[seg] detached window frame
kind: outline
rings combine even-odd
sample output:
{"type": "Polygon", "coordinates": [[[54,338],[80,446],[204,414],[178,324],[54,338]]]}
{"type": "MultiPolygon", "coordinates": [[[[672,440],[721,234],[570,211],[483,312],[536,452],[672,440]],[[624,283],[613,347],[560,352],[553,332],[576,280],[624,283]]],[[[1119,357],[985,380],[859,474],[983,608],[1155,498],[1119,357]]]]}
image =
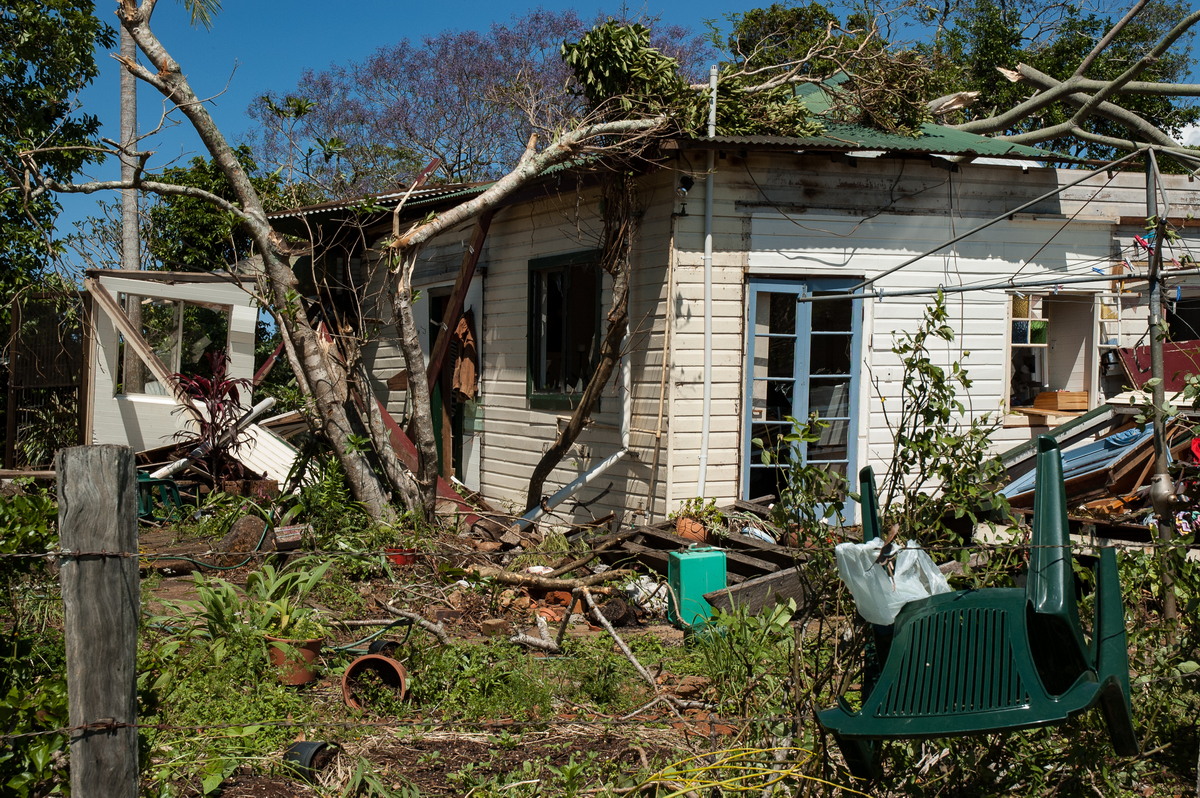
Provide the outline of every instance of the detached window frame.
{"type": "Polygon", "coordinates": [[[599,356],[602,280],[599,250],[577,252],[529,260],[527,384],[527,395],[532,409],[562,410],[575,408],[597,365],[599,356]]]}
{"type": "MultiPolygon", "coordinates": [[[[1007,293],[1007,323],[1005,402],[1007,410],[1005,426],[1023,426],[1031,423],[1030,416],[1013,411],[1013,407],[1031,408],[1040,392],[1063,391],[1081,392],[1087,395],[1087,407],[1091,408],[1096,402],[1098,353],[1097,316],[1100,301],[1096,292],[1007,293]]],[[[1049,413],[1046,421],[1052,426],[1067,420],[1068,416],[1049,413]]]]}
{"type": "MultiPolygon", "coordinates": [[[[119,300],[127,315],[139,319],[143,337],[170,374],[185,373],[189,375],[211,376],[210,365],[202,360],[207,353],[229,352],[229,337],[233,309],[231,305],[195,301],[159,296],[149,291],[144,294],[121,293],[119,300]],[[166,308],[170,316],[167,324],[153,324],[144,316],[148,309],[158,309],[158,316],[166,308]],[[224,339],[213,340],[203,329],[211,325],[223,328],[224,339]],[[196,318],[197,314],[218,314],[219,318],[196,318]],[[134,305],[141,307],[141,313],[130,313],[134,305]]],[[[171,391],[160,383],[140,361],[134,384],[124,372],[128,350],[123,336],[118,336],[118,361],[119,379],[114,381],[113,396],[171,396],[171,391]]]]}

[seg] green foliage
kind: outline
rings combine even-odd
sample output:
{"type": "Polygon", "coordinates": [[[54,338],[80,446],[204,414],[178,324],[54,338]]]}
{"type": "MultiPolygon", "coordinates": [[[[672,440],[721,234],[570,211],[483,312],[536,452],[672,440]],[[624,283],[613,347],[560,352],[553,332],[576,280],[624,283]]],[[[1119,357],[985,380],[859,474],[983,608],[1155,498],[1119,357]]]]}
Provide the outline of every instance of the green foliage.
{"type": "Polygon", "coordinates": [[[310,458],[303,467],[299,490],[290,504],[281,504],[289,519],[310,524],[313,529],[314,544],[319,548],[335,548],[341,540],[371,527],[370,519],[362,505],[353,499],[339,461],[328,453],[310,458]]]}
{"type": "MultiPolygon", "coordinates": [[[[94,140],[100,127],[97,117],[79,113],[70,98],[98,75],[93,52],[111,47],[115,41],[114,30],[96,19],[91,0],[8,0],[0,5],[0,162],[6,165],[7,186],[19,185],[23,171],[18,153],[41,147],[60,148],[37,155],[44,175],[64,182],[86,165],[101,160],[97,154],[80,147],[94,140]]],[[[0,294],[11,299],[19,290],[36,282],[39,274],[47,271],[58,246],[48,236],[60,207],[48,195],[26,200],[18,189],[0,193],[0,294]]],[[[0,315],[0,327],[8,329],[7,301],[0,315]]]]}
{"type": "Polygon", "coordinates": [[[742,606],[736,605],[728,613],[715,608],[710,622],[695,636],[701,673],[711,679],[722,709],[738,717],[779,709],[786,700],[785,688],[794,646],[794,641],[790,621],[798,608],[793,598],[756,614],[751,614],[742,606]]]}
{"type": "MultiPolygon", "coordinates": [[[[149,223],[146,233],[147,247],[164,269],[187,271],[211,271],[231,268],[240,260],[249,256],[252,250],[250,237],[242,228],[239,218],[216,206],[206,198],[190,196],[159,195],[147,212],[149,223]]],[[[196,157],[185,167],[173,167],[163,171],[159,181],[200,189],[234,203],[238,197],[220,167],[210,159],[196,157]]],[[[281,190],[281,178],[277,175],[260,175],[247,146],[236,149],[236,155],[266,210],[275,210],[286,205],[281,190]]]]}
{"type": "Polygon", "coordinates": [[[706,499],[702,497],[695,497],[683,500],[679,508],[669,515],[669,520],[673,521],[682,518],[692,519],[702,524],[706,529],[715,530],[724,529],[726,522],[726,516],[718,507],[714,499],[706,499]]]}
{"type": "MultiPolygon", "coordinates": [[[[772,510],[772,521],[782,529],[797,532],[799,545],[815,537],[827,543],[829,535],[822,530],[827,521],[840,525],[848,486],[844,475],[805,462],[798,455],[802,447],[820,441],[821,431],[829,425],[813,412],[805,423],[789,416],[787,420],[792,426],[792,431],[779,439],[780,451],[788,452],[778,492],[778,499],[772,510]]],[[[762,462],[767,465],[779,464],[781,455],[769,448],[759,439],[755,439],[753,444],[762,450],[762,462]]]]}
{"type": "Polygon", "coordinates": [[[640,24],[624,24],[611,19],[593,28],[576,43],[565,43],[562,47],[563,58],[572,71],[589,106],[609,119],[650,117],[668,113],[675,115],[685,129],[699,124],[704,112],[703,99],[691,89],[679,74],[677,61],[651,46],[649,29],[640,24]]]}
{"type": "Polygon", "coordinates": [[[873,20],[860,13],[850,15],[845,24],[823,4],[794,5],[779,4],[727,16],[733,28],[725,44],[731,60],[722,68],[718,101],[718,128],[721,133],[735,135],[764,134],[806,136],[822,134],[825,121],[861,124],[889,132],[916,137],[930,117],[924,101],[928,98],[932,76],[927,57],[922,52],[891,46],[877,34],[873,20]],[[796,83],[823,83],[832,100],[827,110],[816,116],[795,95],[796,83]],[[786,75],[787,80],[763,92],[757,87],[786,75]],[[843,72],[845,79],[828,81],[843,72]]]}
{"type": "Polygon", "coordinates": [[[959,538],[949,522],[963,518],[973,525],[989,514],[1007,515],[1007,500],[998,492],[1005,470],[997,457],[990,452],[990,437],[1000,422],[987,414],[967,418],[967,408],[958,397],[958,390],[968,391],[972,384],[960,360],[952,361],[948,369],[935,364],[940,355],[931,348],[939,342],[949,345],[955,340],[943,294],[939,291],[917,329],[899,334],[892,349],[902,365],[900,409],[894,414],[883,404],[895,440],[893,458],[880,491],[884,528],[897,523],[905,536],[929,542],[941,538],[959,538]]]}
{"type": "MultiPolygon", "coordinates": [[[[50,495],[32,491],[0,499],[0,595],[0,610],[6,622],[0,627],[0,727],[7,735],[46,731],[68,725],[65,673],[65,652],[59,615],[56,582],[47,572],[44,558],[11,556],[22,554],[40,554],[53,550],[59,540],[55,526],[57,507],[50,495]]],[[[0,793],[15,796],[43,795],[63,778],[64,764],[59,753],[67,746],[65,734],[8,739],[0,750],[0,793]]]]}

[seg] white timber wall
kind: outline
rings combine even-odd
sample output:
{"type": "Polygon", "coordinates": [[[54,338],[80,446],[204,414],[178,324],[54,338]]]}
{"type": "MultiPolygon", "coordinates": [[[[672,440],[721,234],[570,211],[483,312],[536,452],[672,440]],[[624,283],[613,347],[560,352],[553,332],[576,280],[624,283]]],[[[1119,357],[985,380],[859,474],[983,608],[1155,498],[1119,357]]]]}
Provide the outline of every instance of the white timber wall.
{"type": "MultiPolygon", "coordinates": [[[[1078,177],[1081,172],[1018,166],[951,164],[932,159],[854,158],[783,153],[745,155],[726,151],[717,158],[713,229],[713,399],[706,495],[720,501],[737,498],[741,470],[745,287],[749,275],[872,277],[1078,177]]],[[[1145,214],[1144,177],[1139,173],[1102,176],[1049,199],[877,282],[880,292],[960,286],[1009,279],[1035,280],[1110,270],[1122,248],[1117,225],[1145,214]]],[[[679,166],[696,179],[687,199],[687,215],[676,218],[672,303],[669,507],[696,493],[700,441],[703,346],[702,330],[703,154],[693,154],[679,166]]],[[[893,440],[882,410],[886,401],[899,402],[900,360],[890,352],[896,331],[914,330],[932,296],[873,300],[864,303],[859,464],[887,465],[893,440]]],[[[943,364],[963,358],[974,386],[961,396],[973,415],[1000,412],[1008,392],[1008,292],[997,290],[948,295],[947,305],[957,337],[938,354],[943,364]]],[[[1195,211],[1200,194],[1183,179],[1167,178],[1173,217],[1195,211]]],[[[1043,430],[1015,418],[993,438],[998,451],[1043,430]]],[[[1091,301],[1095,292],[1112,290],[1107,283],[1060,288],[1059,294],[1091,301]]],[[[1144,316],[1144,298],[1126,298],[1128,316],[1144,316]]],[[[1079,358],[1071,367],[1094,369],[1096,364],[1079,358]]],[[[1094,324],[1090,316],[1073,323],[1094,324]]]]}
{"type": "MultiPolygon", "coordinates": [[[[177,404],[172,396],[143,394],[118,394],[116,384],[119,355],[119,333],[110,319],[98,306],[94,306],[92,317],[95,327],[91,354],[90,423],[93,444],[125,444],[137,451],[172,443],[176,433],[188,427],[188,414],[176,412],[177,404]]],[[[230,308],[227,350],[229,355],[228,376],[233,379],[250,378],[254,375],[254,348],[257,313],[252,294],[233,283],[216,282],[167,284],[144,279],[128,279],[99,276],[99,282],[115,297],[124,294],[145,297],[224,306],[230,308]]]]}

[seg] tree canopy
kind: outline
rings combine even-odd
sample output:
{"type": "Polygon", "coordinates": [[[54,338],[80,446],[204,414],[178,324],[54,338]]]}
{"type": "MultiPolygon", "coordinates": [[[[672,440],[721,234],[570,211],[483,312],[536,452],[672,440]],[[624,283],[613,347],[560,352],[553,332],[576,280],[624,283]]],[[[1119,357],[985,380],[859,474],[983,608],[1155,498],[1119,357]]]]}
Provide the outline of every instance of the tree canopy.
{"type": "MultiPolygon", "coordinates": [[[[574,11],[536,10],[480,31],[449,31],[417,41],[406,39],[379,49],[361,61],[306,71],[294,89],[268,93],[249,110],[260,126],[254,145],[257,160],[299,180],[312,181],[333,197],[393,190],[412,178],[433,157],[442,161],[436,179],[455,181],[491,180],[502,175],[518,161],[532,132],[550,136],[580,114],[579,101],[567,88],[570,71],[559,54],[563,42],[578,40],[589,28],[574,11]]],[[[675,26],[658,26],[652,41],[667,56],[676,59],[684,76],[694,78],[712,56],[706,38],[675,26]]]]}
{"type": "MultiPolygon", "coordinates": [[[[75,92],[95,79],[98,71],[92,55],[95,46],[111,47],[116,37],[113,29],[96,20],[91,0],[3,0],[0,4],[0,159],[8,186],[15,188],[28,184],[22,152],[45,147],[37,165],[43,174],[65,181],[87,164],[101,159],[97,153],[85,147],[96,137],[99,126],[96,116],[82,112],[70,102],[75,92]]],[[[31,197],[18,190],[0,191],[0,290],[8,297],[48,268],[53,252],[53,225],[60,208],[52,194],[31,197]]]]}
{"type": "MultiPolygon", "coordinates": [[[[144,234],[147,246],[154,260],[165,269],[188,271],[209,271],[230,268],[253,252],[251,239],[238,218],[213,206],[205,197],[169,195],[156,197],[148,211],[144,234]]],[[[164,170],[160,178],[164,182],[197,188],[235,203],[238,198],[223,171],[210,159],[195,156],[186,167],[175,167],[164,170]]],[[[276,173],[261,175],[248,147],[238,147],[235,154],[269,211],[281,208],[285,204],[281,190],[281,177],[276,173]]]]}

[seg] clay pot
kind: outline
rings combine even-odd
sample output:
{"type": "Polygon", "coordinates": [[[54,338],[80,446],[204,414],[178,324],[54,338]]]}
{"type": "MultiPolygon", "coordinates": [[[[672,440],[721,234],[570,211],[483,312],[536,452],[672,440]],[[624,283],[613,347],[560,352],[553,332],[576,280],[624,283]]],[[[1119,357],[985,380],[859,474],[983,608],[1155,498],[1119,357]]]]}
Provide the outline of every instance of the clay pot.
{"type": "Polygon", "coordinates": [[[368,678],[376,679],[382,684],[394,690],[398,699],[403,699],[406,693],[406,670],[400,662],[389,657],[376,654],[366,654],[355,659],[344,671],[341,683],[343,698],[346,705],[354,709],[365,709],[364,700],[357,689],[361,680],[368,678]]]}
{"type": "Polygon", "coordinates": [[[267,636],[269,662],[275,669],[282,684],[294,686],[306,684],[316,680],[316,662],[324,642],[323,638],[306,640],[284,639],[267,636]]]}
{"type": "Polygon", "coordinates": [[[679,517],[676,522],[676,534],[686,539],[698,542],[708,542],[708,534],[705,526],[695,519],[687,517],[679,517]]]}

